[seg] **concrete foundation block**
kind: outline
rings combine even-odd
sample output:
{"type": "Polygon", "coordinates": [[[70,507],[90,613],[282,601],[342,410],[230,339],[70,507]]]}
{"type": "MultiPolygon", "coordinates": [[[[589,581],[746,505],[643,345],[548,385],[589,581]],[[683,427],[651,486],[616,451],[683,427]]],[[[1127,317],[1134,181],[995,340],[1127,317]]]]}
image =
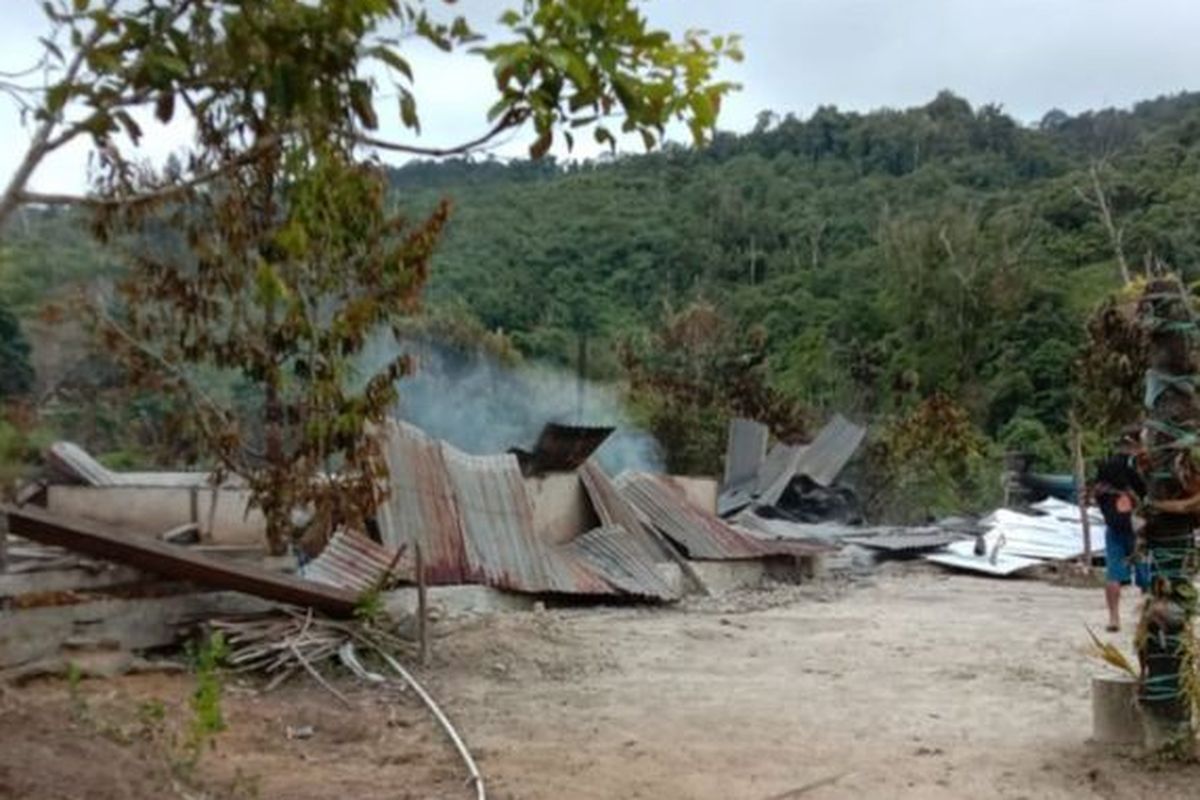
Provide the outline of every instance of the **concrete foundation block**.
{"type": "Polygon", "coordinates": [[[772,580],[784,583],[798,584],[813,580],[817,577],[821,569],[822,563],[819,556],[781,556],[765,560],[765,566],[766,576],[772,580]]]}
{"type": "Polygon", "coordinates": [[[690,565],[713,594],[718,594],[738,589],[755,588],[761,586],[766,576],[767,566],[764,560],[747,559],[749,560],[708,561],[691,561],[690,565]]]}
{"type": "Polygon", "coordinates": [[[674,562],[659,562],[654,565],[656,571],[676,595],[681,596],[688,592],[691,588],[689,579],[685,576],[680,565],[674,562]]]}
{"type": "Polygon", "coordinates": [[[1130,745],[1140,743],[1143,737],[1143,725],[1136,697],[1137,685],[1133,678],[1125,676],[1095,676],[1092,680],[1093,738],[1097,743],[1130,745]]]}
{"type": "MultiPolygon", "coordinates": [[[[442,619],[450,617],[477,614],[488,614],[507,611],[527,611],[533,609],[536,598],[530,595],[507,592],[480,585],[457,585],[453,586],[433,586],[427,588],[427,600],[431,616],[442,619]]],[[[418,607],[418,592],[416,587],[404,587],[384,593],[383,600],[386,611],[395,618],[416,615],[418,607]]]]}

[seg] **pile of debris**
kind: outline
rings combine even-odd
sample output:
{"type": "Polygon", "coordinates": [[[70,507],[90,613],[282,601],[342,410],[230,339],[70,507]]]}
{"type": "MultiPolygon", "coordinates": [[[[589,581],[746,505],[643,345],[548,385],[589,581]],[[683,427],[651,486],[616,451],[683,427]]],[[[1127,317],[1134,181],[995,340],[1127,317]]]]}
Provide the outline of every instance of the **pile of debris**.
{"type": "MultiPolygon", "coordinates": [[[[548,425],[532,451],[472,456],[407,424],[393,421],[379,431],[391,478],[386,499],[378,510],[372,539],[363,532],[338,530],[315,559],[269,558],[262,552],[263,519],[250,512],[246,488],[235,481],[216,482],[205,473],[122,473],[106,469],[78,447],[62,442],[51,447],[49,479],[24,494],[25,505],[1,509],[8,528],[9,558],[0,558],[0,669],[51,662],[80,640],[133,651],[170,644],[187,625],[222,615],[256,612],[280,606],[314,609],[332,618],[351,616],[364,593],[374,588],[423,583],[432,587],[474,585],[532,596],[574,596],[671,602],[692,590],[708,592],[721,561],[800,576],[813,574],[828,545],[805,535],[777,537],[717,515],[715,484],[657,474],[630,472],[611,478],[593,457],[612,429],[548,425]]],[[[788,462],[773,473],[771,497],[788,498],[785,472],[808,477],[807,462],[788,450],[788,462]]]]}
{"type": "Polygon", "coordinates": [[[1091,559],[1103,559],[1105,553],[1102,533],[1104,522],[1097,508],[1087,508],[1089,530],[1085,532],[1079,506],[1051,497],[1030,505],[1033,514],[1003,508],[998,509],[979,521],[978,528],[970,539],[954,542],[936,552],[925,555],[926,560],[949,567],[998,576],[1008,576],[1051,563],[1077,560],[1090,553],[1091,559]]]}
{"type": "MultiPolygon", "coordinates": [[[[865,437],[866,430],[836,415],[810,444],[800,446],[779,442],[768,448],[770,429],[754,420],[736,419],[730,423],[723,484],[718,503],[720,514],[739,529],[766,540],[824,541],[839,548],[839,555],[827,560],[832,569],[869,569],[878,558],[922,558],[945,567],[996,576],[1009,576],[1051,563],[1078,560],[1090,552],[1092,559],[1104,558],[1103,536],[1085,534],[1078,506],[1074,504],[1074,480],[1072,476],[1039,475],[1020,470],[1012,474],[1020,478],[1020,491],[1012,491],[1013,500],[1025,500],[1023,512],[1002,507],[980,520],[953,518],[921,527],[866,526],[854,490],[839,479],[865,437]]],[[[1103,531],[1103,519],[1096,508],[1088,508],[1089,531],[1103,531]]]]}
{"type": "Polygon", "coordinates": [[[865,438],[866,430],[850,422],[840,415],[835,415],[812,442],[805,445],[777,442],[767,451],[770,434],[768,427],[753,420],[738,418],[730,422],[723,485],[718,501],[718,511],[722,517],[743,520],[752,515],[796,523],[811,523],[831,521],[853,524],[862,522],[861,509],[854,491],[836,481],[865,438]]]}

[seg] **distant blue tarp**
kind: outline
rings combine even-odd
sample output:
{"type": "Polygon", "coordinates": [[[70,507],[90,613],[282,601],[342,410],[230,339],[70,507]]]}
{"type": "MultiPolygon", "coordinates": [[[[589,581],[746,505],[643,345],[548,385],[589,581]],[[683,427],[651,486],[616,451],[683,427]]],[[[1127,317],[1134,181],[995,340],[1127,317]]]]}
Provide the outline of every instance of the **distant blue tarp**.
{"type": "Polygon", "coordinates": [[[1077,502],[1077,492],[1074,476],[1067,474],[1054,474],[1022,473],[1017,477],[1022,485],[1036,495],[1042,495],[1073,503],[1077,502]]]}

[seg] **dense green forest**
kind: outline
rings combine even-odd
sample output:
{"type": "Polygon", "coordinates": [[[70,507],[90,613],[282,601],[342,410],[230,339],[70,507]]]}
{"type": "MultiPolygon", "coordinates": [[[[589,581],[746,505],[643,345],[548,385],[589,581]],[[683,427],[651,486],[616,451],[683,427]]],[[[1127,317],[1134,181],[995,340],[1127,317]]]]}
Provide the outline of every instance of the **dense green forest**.
{"type": "Polygon", "coordinates": [[[701,298],[718,306],[737,327],[762,326],[770,383],[815,411],[843,410],[867,417],[902,411],[918,398],[941,392],[959,402],[985,437],[1035,449],[1049,468],[1063,468],[1073,369],[1088,313],[1121,282],[1117,247],[1135,273],[1147,258],[1157,258],[1192,276],[1198,263],[1200,194],[1200,94],[1186,94],[1078,116],[1051,111],[1035,126],[1022,126],[993,105],[976,108],[945,92],[924,107],[859,114],[824,107],[805,120],[764,113],[753,133],[721,136],[703,152],[687,148],[580,165],[480,162],[415,163],[393,172],[400,200],[418,205],[449,194],[457,207],[428,290],[434,305],[458,305],[491,329],[503,329],[526,354],[573,364],[581,334],[591,341],[588,368],[598,377],[621,377],[617,341],[642,337],[673,311],[701,298]],[[1105,222],[1101,202],[1110,212],[1112,232],[1105,222]]]}
{"type": "MultiPolygon", "coordinates": [[[[825,106],[806,119],[763,112],[753,132],[720,135],[704,150],[671,145],[659,152],[579,163],[502,161],[485,158],[411,163],[390,172],[396,202],[416,214],[448,196],[455,208],[427,287],[427,306],[438,316],[479,331],[500,332],[523,357],[583,368],[590,378],[634,383],[631,401],[652,429],[689,408],[705,445],[672,462],[683,469],[713,469],[725,416],[748,407],[775,409],[798,429],[838,410],[877,424],[879,448],[925,461],[951,483],[1005,446],[1031,450],[1046,469],[1066,468],[1066,419],[1077,398],[1073,375],[1089,313],[1123,282],[1121,261],[1135,275],[1147,260],[1159,259],[1194,279],[1200,266],[1200,94],[1185,94],[1074,116],[1051,110],[1037,125],[1022,125],[995,106],[976,107],[946,91],[924,107],[856,113],[825,106]],[[911,432],[940,412],[958,437],[955,447],[924,454],[911,432]],[[737,387],[737,391],[697,391],[704,384],[737,387]],[[672,405],[654,393],[686,395],[672,405]]],[[[0,303],[40,332],[39,309],[78,282],[116,274],[121,266],[89,241],[84,223],[72,215],[28,212],[0,250],[0,303]]]]}

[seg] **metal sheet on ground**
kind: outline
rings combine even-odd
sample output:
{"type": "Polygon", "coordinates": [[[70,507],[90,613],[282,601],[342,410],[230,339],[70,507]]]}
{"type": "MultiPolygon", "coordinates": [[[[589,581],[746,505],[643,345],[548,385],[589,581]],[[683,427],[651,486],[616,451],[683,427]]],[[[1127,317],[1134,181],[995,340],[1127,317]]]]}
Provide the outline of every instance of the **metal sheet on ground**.
{"type": "Polygon", "coordinates": [[[443,442],[442,450],[467,545],[467,556],[473,570],[482,574],[488,585],[519,591],[611,595],[614,589],[581,562],[551,547],[538,537],[534,529],[533,515],[517,460],[512,454],[485,456],[468,455],[443,442]]]}
{"type": "Polygon", "coordinates": [[[912,532],[892,532],[873,535],[844,537],[842,541],[875,550],[898,554],[914,554],[937,550],[961,539],[959,535],[942,531],[916,531],[912,532]]]}
{"type": "Polygon", "coordinates": [[[679,594],[663,577],[658,570],[654,561],[647,558],[639,542],[621,526],[594,529],[576,538],[565,546],[578,557],[587,560],[594,570],[620,590],[633,595],[666,600],[677,599],[679,594]]]}
{"type": "Polygon", "coordinates": [[[945,550],[922,556],[925,560],[947,567],[998,577],[1007,577],[1043,565],[1044,561],[1006,554],[1001,551],[993,565],[988,556],[978,556],[973,553],[974,542],[966,541],[952,544],[945,550]]]}

